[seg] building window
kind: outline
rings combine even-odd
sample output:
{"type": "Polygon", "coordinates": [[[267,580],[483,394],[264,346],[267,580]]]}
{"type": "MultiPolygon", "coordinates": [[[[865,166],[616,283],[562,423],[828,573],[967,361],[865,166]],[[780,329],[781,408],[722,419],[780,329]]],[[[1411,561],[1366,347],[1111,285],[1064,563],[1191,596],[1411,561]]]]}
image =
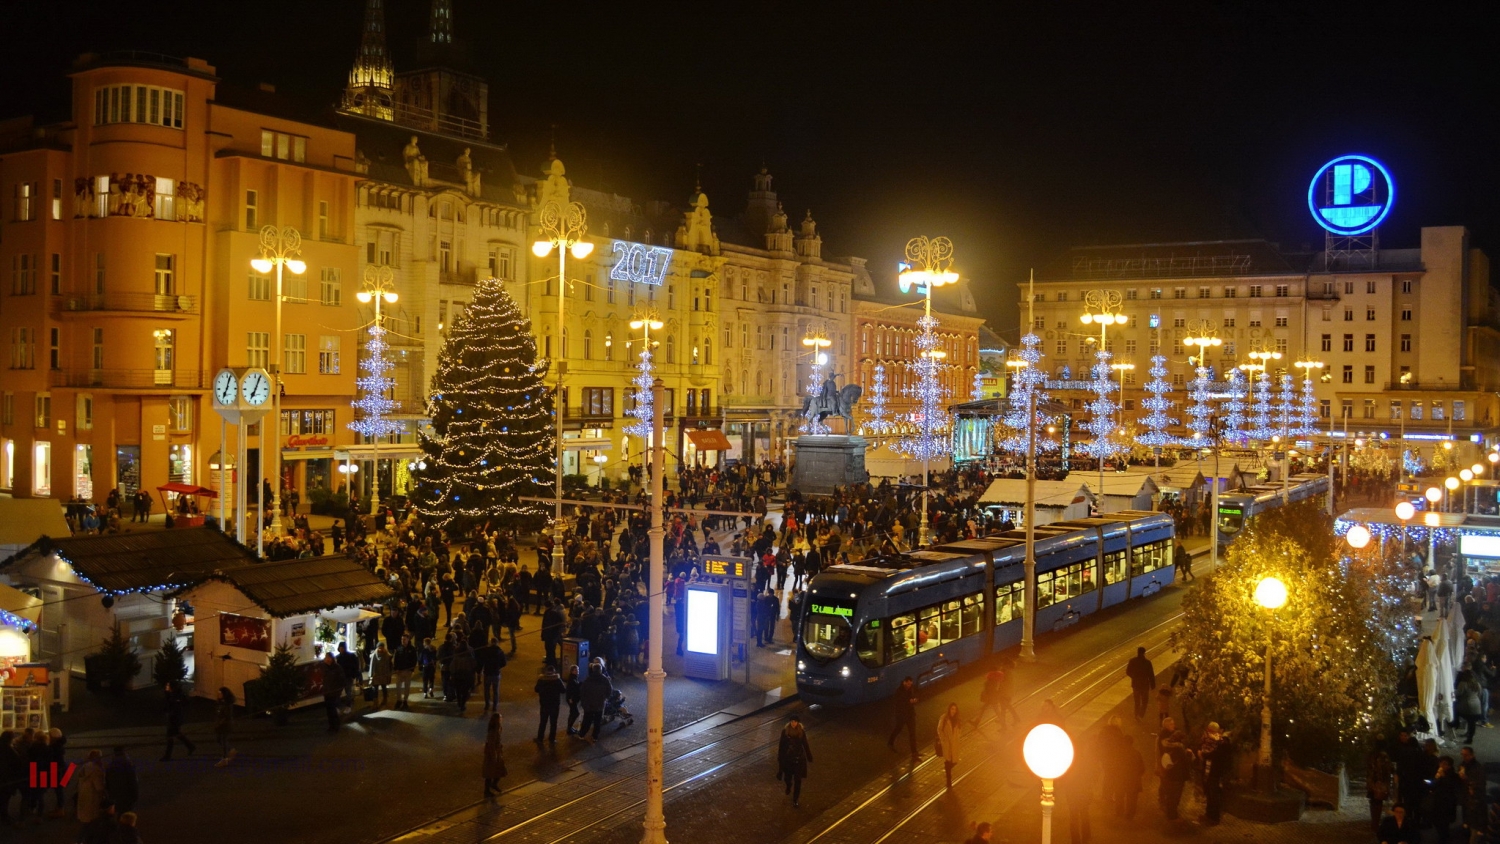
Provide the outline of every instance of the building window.
{"type": "Polygon", "coordinates": [[[1174,299],[1186,299],[1186,288],[1179,287],[1174,289],[1174,299]]]}
{"type": "Polygon", "coordinates": [[[1181,338],[1174,338],[1173,343],[1173,356],[1181,356],[1184,352],[1184,346],[1181,338]]]}
{"type": "Polygon", "coordinates": [[[105,252],[96,253],[94,280],[94,293],[97,295],[103,295],[105,288],[105,252]]]}
{"type": "Polygon", "coordinates": [[[170,296],[175,295],[175,256],[167,254],[156,254],[155,259],[155,294],[161,296],[170,296]]]}
{"type": "Polygon", "coordinates": [[[1275,296],[1283,298],[1289,296],[1289,285],[1283,284],[1279,284],[1275,286],[1275,296]]]}
{"type": "Polygon", "coordinates": [[[1237,353],[1236,350],[1236,342],[1231,340],[1225,342],[1223,347],[1225,356],[1230,359],[1234,358],[1237,353]]]}
{"type": "Polygon", "coordinates": [[[1408,307],[1402,307],[1400,317],[1401,321],[1407,322],[1412,321],[1412,308],[1408,307]]]}
{"type": "Polygon", "coordinates": [[[1236,325],[1236,317],[1225,317],[1222,323],[1224,328],[1234,328],[1236,325]]]}
{"type": "Polygon", "coordinates": [[[339,306],[341,302],[341,283],[339,267],[324,267],[321,272],[320,291],[320,303],[328,306],[339,306]]]}
{"type": "Polygon", "coordinates": [[[95,125],[104,125],[114,123],[143,123],[171,128],[181,129],[183,125],[184,96],[182,92],[158,87],[126,84],[95,88],[95,125]]]}
{"type": "Polygon", "coordinates": [[[1280,337],[1275,339],[1275,350],[1284,355],[1288,352],[1288,338],[1280,337]]]}
{"type": "Polygon", "coordinates": [[[712,342],[710,337],[705,336],[703,341],[702,356],[702,361],[705,366],[711,366],[713,361],[711,348],[712,342]]]}
{"type": "Polygon", "coordinates": [[[1349,384],[1354,383],[1354,378],[1353,365],[1345,364],[1342,368],[1342,383],[1349,384]]]}
{"type": "Polygon", "coordinates": [[[306,334],[285,334],[284,339],[284,360],[283,364],[285,372],[292,374],[304,374],[306,370],[306,334]]]}
{"type": "Polygon", "coordinates": [[[1137,350],[1137,341],[1133,338],[1127,338],[1125,342],[1125,352],[1128,354],[1135,354],[1137,350]]]}
{"type": "Polygon", "coordinates": [[[1185,328],[1185,317],[1176,317],[1173,321],[1173,327],[1178,328],[1185,328]]]}
{"type": "Polygon", "coordinates": [[[53,295],[60,295],[62,283],[61,262],[61,255],[58,253],[51,253],[50,258],[50,293],[53,295]]]}
{"type": "Polygon", "coordinates": [[[614,388],[600,387],[584,387],[581,392],[582,405],[581,410],[584,416],[613,417],[613,408],[614,388]]]}
{"type": "Polygon", "coordinates": [[[1176,386],[1181,387],[1184,383],[1184,376],[1180,373],[1174,373],[1172,376],[1172,383],[1176,386]]]}
{"type": "Polygon", "coordinates": [[[320,335],[318,370],[320,374],[339,374],[340,370],[341,342],[341,337],[337,335],[320,335]]]}
{"type": "Polygon", "coordinates": [[[1345,419],[1350,419],[1353,415],[1353,399],[1341,399],[1341,417],[1345,419]]]}
{"type": "Polygon", "coordinates": [[[91,430],[93,426],[93,394],[81,393],[77,397],[75,427],[80,430],[91,430]]]}
{"type": "Polygon", "coordinates": [[[1066,340],[1057,340],[1056,345],[1055,352],[1057,356],[1065,356],[1067,353],[1067,348],[1068,344],[1066,340]]]}
{"type": "Polygon", "coordinates": [[[269,332],[247,332],[247,363],[248,367],[265,369],[269,367],[270,359],[269,332]]]}
{"type": "Polygon", "coordinates": [[[664,349],[664,362],[668,364],[676,364],[676,352],[675,337],[670,334],[665,338],[664,349]]]}
{"type": "Polygon", "coordinates": [[[335,418],[333,410],[283,410],[281,418],[281,432],[283,436],[300,435],[324,435],[333,433],[335,429],[335,418]]]}
{"type": "Polygon", "coordinates": [[[1162,290],[1159,288],[1154,288],[1150,290],[1149,298],[1154,300],[1158,300],[1162,298],[1162,290]]]}
{"type": "Polygon", "coordinates": [[[1389,419],[1393,421],[1401,420],[1403,404],[1400,400],[1393,400],[1389,402],[1389,419]]]}
{"type": "Polygon", "coordinates": [[[153,331],[154,345],[154,367],[157,372],[168,372],[174,368],[175,356],[175,329],[157,329],[153,331]]]}
{"type": "Polygon", "coordinates": [[[1354,335],[1350,334],[1343,334],[1343,341],[1342,350],[1345,352],[1352,352],[1354,349],[1354,335]]]}
{"type": "Polygon", "coordinates": [[[1211,288],[1207,287],[1198,287],[1198,298],[1202,299],[1211,298],[1211,288]]]}
{"type": "Polygon", "coordinates": [[[1369,384],[1375,384],[1376,367],[1372,365],[1366,365],[1364,368],[1364,383],[1369,384]]]}
{"type": "Polygon", "coordinates": [[[1288,316],[1277,316],[1274,323],[1275,327],[1288,327],[1288,316]]]}
{"type": "Polygon", "coordinates": [[[61,369],[60,362],[60,328],[49,328],[49,368],[53,370],[57,370],[61,369]]]}
{"type": "Polygon", "coordinates": [[[1401,294],[1411,294],[1413,289],[1412,282],[1411,280],[1401,280],[1401,294]]]}
{"type": "Polygon", "coordinates": [[[91,363],[94,370],[104,369],[104,333],[103,328],[96,327],[92,329],[92,354],[91,363]]]}
{"type": "Polygon", "coordinates": [[[1362,407],[1363,415],[1363,419],[1376,419],[1376,399],[1364,399],[1362,407]]]}
{"type": "Polygon", "coordinates": [[[168,399],[169,418],[171,430],[175,432],[187,432],[192,430],[193,424],[193,402],[191,397],[185,396],[175,396],[168,399]]]}
{"type": "Polygon", "coordinates": [[[258,191],[254,190],[245,190],[245,197],[244,226],[247,231],[254,231],[259,228],[258,207],[258,191]]]}
{"type": "Polygon", "coordinates": [[[1065,291],[1057,293],[1057,302],[1064,302],[1068,301],[1069,294],[1065,291]]]}
{"type": "Polygon", "coordinates": [[[1263,285],[1250,285],[1249,290],[1249,294],[1250,298],[1262,298],[1263,285]]]}
{"type": "Polygon", "coordinates": [[[1262,320],[1259,318],[1251,318],[1248,323],[1249,327],[1254,328],[1258,328],[1262,327],[1262,320]]]}
{"type": "Polygon", "coordinates": [[[305,304],[307,300],[307,279],[305,274],[299,275],[284,272],[281,282],[283,301],[289,303],[305,304]]]}
{"type": "Polygon", "coordinates": [[[1326,322],[1328,321],[1332,321],[1331,310],[1327,309],[1323,309],[1321,312],[1321,320],[1326,322]]]}
{"type": "Polygon", "coordinates": [[[1365,352],[1376,352],[1376,335],[1372,334],[1365,334],[1365,352]]]}
{"type": "Polygon", "coordinates": [[[1344,283],[1344,293],[1347,295],[1352,295],[1354,292],[1354,281],[1346,279],[1344,283]]]}
{"type": "Polygon", "coordinates": [[[29,254],[21,253],[13,256],[13,295],[31,295],[36,293],[37,257],[29,254]]]}
{"type": "Polygon", "coordinates": [[[1138,291],[1135,289],[1129,289],[1125,291],[1125,300],[1136,300],[1138,297],[1138,291]]]}
{"type": "Polygon", "coordinates": [[[62,220],[63,183],[61,179],[52,179],[52,186],[51,209],[51,219],[56,220],[62,220]]]}
{"type": "Polygon", "coordinates": [[[583,336],[582,360],[593,360],[593,346],[592,333],[590,329],[585,329],[583,336]]]}
{"type": "Polygon", "coordinates": [[[1377,291],[1377,282],[1371,278],[1366,284],[1366,289],[1368,294],[1375,294],[1377,291]]]}
{"type": "Polygon", "coordinates": [[[1366,317],[1367,321],[1376,321],[1376,308],[1367,308],[1366,317]]]}
{"type": "Polygon", "coordinates": [[[1452,408],[1452,419],[1455,421],[1466,421],[1466,404],[1464,400],[1454,400],[1452,408]]]}
{"type": "MultiPolygon", "coordinates": [[[[514,253],[512,249],[505,247],[492,247],[489,252],[489,264],[492,277],[503,280],[513,280],[514,253]]],[[[614,285],[611,283],[611,291],[614,285]]]]}
{"type": "Polygon", "coordinates": [[[1409,419],[1419,421],[1423,419],[1423,404],[1419,401],[1412,401],[1410,407],[1409,419]]]}
{"type": "Polygon", "coordinates": [[[269,275],[259,273],[252,269],[248,276],[248,299],[255,301],[271,301],[271,280],[269,275]]]}
{"type": "Polygon", "coordinates": [[[175,208],[175,180],[157,177],[153,211],[156,219],[172,221],[176,219],[175,208]]]}
{"type": "Polygon", "coordinates": [[[261,153],[263,157],[300,162],[305,161],[306,137],[287,134],[264,129],[261,133],[261,153]]]}
{"type": "Polygon", "coordinates": [[[1237,292],[1237,287],[1227,286],[1223,288],[1223,298],[1236,298],[1237,292]]]}
{"type": "Polygon", "coordinates": [[[1431,402],[1431,420],[1436,421],[1444,420],[1445,416],[1445,409],[1444,402],[1440,400],[1435,400],[1431,402]]]}
{"type": "Polygon", "coordinates": [[[33,328],[16,327],[11,329],[11,346],[10,369],[34,369],[34,341],[33,328]]]}
{"type": "Polygon", "coordinates": [[[50,393],[43,392],[36,395],[34,402],[34,428],[50,428],[52,418],[50,393]]]}
{"type": "Polygon", "coordinates": [[[14,208],[13,219],[18,222],[35,220],[38,187],[36,183],[28,182],[18,182],[15,186],[14,208]]]}
{"type": "Polygon", "coordinates": [[[1319,414],[1321,418],[1326,419],[1331,418],[1331,400],[1327,399],[1319,399],[1319,414]]]}

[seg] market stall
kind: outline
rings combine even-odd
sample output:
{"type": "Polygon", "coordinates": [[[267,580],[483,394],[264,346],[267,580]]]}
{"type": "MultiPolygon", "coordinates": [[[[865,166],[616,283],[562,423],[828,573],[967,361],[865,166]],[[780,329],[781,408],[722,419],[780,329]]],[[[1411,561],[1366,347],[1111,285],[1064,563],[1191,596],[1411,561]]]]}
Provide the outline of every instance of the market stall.
{"type": "Polygon", "coordinates": [[[39,598],[0,583],[0,730],[50,729],[49,714],[52,696],[48,666],[44,663],[33,663],[31,641],[37,630],[42,602],[39,598]]]}
{"type": "Polygon", "coordinates": [[[198,502],[199,498],[217,499],[219,493],[213,489],[185,483],[171,482],[157,487],[165,511],[171,519],[173,527],[200,527],[204,524],[206,511],[211,510],[211,506],[200,506],[198,502]]]}
{"type": "Polygon", "coordinates": [[[290,647],[306,674],[304,692],[307,701],[318,696],[322,681],[316,665],[324,651],[336,650],[339,641],[355,647],[357,622],[380,615],[375,608],[394,596],[392,588],[358,563],[340,555],[279,561],[214,573],[179,591],[177,600],[194,607],[196,632],[194,695],[213,698],[222,685],[247,701],[245,682],[257,680],[274,650],[283,645],[290,647]]]}

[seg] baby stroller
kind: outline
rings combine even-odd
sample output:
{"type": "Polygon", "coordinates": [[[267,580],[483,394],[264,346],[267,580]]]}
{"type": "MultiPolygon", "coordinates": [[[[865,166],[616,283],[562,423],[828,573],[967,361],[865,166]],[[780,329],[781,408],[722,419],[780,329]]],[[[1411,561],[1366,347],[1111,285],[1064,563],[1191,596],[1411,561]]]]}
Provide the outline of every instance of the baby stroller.
{"type": "Polygon", "coordinates": [[[625,695],[618,689],[613,689],[606,702],[602,720],[605,725],[617,720],[621,720],[620,729],[633,725],[633,716],[625,706],[625,695]]]}

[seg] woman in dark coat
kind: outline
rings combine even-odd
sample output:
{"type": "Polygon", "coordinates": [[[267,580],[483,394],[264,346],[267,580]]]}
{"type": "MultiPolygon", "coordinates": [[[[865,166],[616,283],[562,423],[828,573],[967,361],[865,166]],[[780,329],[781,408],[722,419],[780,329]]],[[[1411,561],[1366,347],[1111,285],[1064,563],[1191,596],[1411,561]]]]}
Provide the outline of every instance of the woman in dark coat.
{"type": "Polygon", "coordinates": [[[799,806],[802,780],[807,777],[807,766],[812,760],[812,756],[804,727],[798,718],[793,717],[785,728],[780,738],[778,752],[778,779],[784,780],[786,793],[793,797],[793,807],[799,806]]]}
{"type": "Polygon", "coordinates": [[[491,714],[488,724],[487,733],[483,752],[482,771],[485,786],[484,791],[487,798],[499,795],[499,780],[506,776],[507,772],[503,756],[502,731],[502,716],[497,712],[491,714]]]}

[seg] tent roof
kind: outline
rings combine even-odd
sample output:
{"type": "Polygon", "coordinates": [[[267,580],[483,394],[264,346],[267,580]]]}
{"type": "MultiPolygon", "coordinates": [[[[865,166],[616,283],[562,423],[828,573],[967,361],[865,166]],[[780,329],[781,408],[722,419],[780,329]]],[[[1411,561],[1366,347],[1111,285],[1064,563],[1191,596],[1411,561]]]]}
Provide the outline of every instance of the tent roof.
{"type": "MultiPolygon", "coordinates": [[[[286,560],[230,569],[206,577],[200,582],[219,581],[231,585],[271,615],[278,618],[348,606],[380,603],[394,596],[394,590],[358,562],[340,555],[286,560]]],[[[191,592],[190,587],[181,592],[191,592]]]]}
{"type": "Polygon", "coordinates": [[[31,545],[44,535],[67,536],[71,532],[66,520],[62,503],[54,499],[24,499],[0,498],[0,546],[14,545],[19,546],[31,545]]]}
{"type": "MultiPolygon", "coordinates": [[[[1083,482],[1076,480],[1037,480],[1035,491],[1035,501],[1038,506],[1065,507],[1088,499],[1091,494],[1083,482]]],[[[980,498],[981,504],[1024,504],[1026,497],[1026,479],[1002,478],[993,481],[980,498]]]]}
{"type": "MultiPolygon", "coordinates": [[[[40,624],[40,609],[44,601],[0,582],[0,625],[18,618],[33,625],[40,624]]],[[[23,622],[22,627],[27,627],[23,622]]]]}
{"type": "Polygon", "coordinates": [[[253,551],[212,528],[187,529],[84,536],[56,539],[44,536],[16,554],[0,562],[0,571],[11,569],[24,561],[54,553],[71,566],[76,575],[102,592],[117,594],[160,591],[196,582],[218,571],[255,564],[256,557],[253,551]]]}
{"type": "MultiPolygon", "coordinates": [[[[1155,491],[1157,487],[1156,483],[1149,475],[1139,474],[1106,472],[1103,476],[1102,494],[1133,497],[1144,491],[1155,491]]],[[[1092,490],[1099,486],[1099,477],[1097,473],[1081,473],[1086,475],[1085,484],[1092,490]]]]}

